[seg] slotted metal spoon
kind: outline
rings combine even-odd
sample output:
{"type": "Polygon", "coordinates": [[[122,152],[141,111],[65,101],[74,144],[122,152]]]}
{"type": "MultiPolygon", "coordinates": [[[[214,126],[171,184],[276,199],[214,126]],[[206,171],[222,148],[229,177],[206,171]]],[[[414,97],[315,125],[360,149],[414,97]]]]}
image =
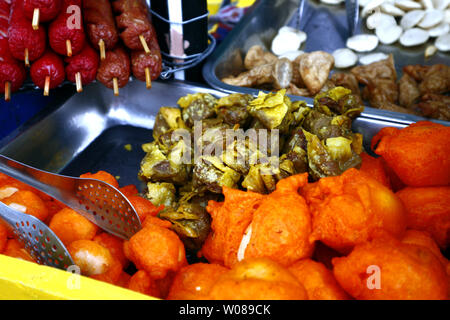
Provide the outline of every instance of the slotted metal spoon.
{"type": "MultiPolygon", "coordinates": [[[[118,190],[105,182],[94,179],[72,177],[51,173],[37,169],[0,155],[0,172],[29,185],[43,192],[71,208],[104,230],[119,237],[127,240],[142,228],[139,217],[134,208],[125,196],[118,190]]],[[[34,258],[40,256],[40,263],[57,267],[61,267],[61,256],[70,258],[65,262],[71,262],[70,254],[59,239],[46,225],[35,218],[17,211],[2,204],[0,208],[0,216],[14,229],[16,233],[22,235],[21,239],[34,258]],[[48,250],[46,243],[50,245],[52,250],[48,250]],[[44,252],[41,245],[45,244],[44,252]],[[59,261],[57,266],[54,261],[59,261]]]]}

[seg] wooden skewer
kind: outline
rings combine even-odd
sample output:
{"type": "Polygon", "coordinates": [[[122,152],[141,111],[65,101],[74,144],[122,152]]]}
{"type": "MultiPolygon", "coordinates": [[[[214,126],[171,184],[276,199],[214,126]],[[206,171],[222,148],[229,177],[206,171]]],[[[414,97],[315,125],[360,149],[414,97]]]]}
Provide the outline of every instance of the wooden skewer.
{"type": "Polygon", "coordinates": [[[149,54],[150,52],[150,50],[146,41],[143,35],[140,35],[139,38],[142,45],[146,54],[149,54]]]}
{"type": "Polygon", "coordinates": [[[152,85],[151,78],[150,70],[147,66],[147,68],[145,68],[145,73],[146,83],[146,87],[147,89],[151,89],[152,85]]]}
{"type": "Polygon", "coordinates": [[[30,66],[29,57],[29,52],[28,48],[25,48],[24,57],[25,64],[28,68],[30,66]]]}
{"type": "Polygon", "coordinates": [[[100,38],[99,42],[100,58],[102,60],[104,60],[106,57],[106,53],[105,44],[102,38],[101,40],[100,38]]]}
{"type": "Polygon", "coordinates": [[[39,8],[35,8],[33,14],[32,22],[32,26],[34,30],[38,30],[39,28],[40,13],[39,8]]]}
{"type": "Polygon", "coordinates": [[[113,86],[114,94],[115,96],[119,96],[119,95],[118,79],[117,78],[113,78],[113,86]]]}
{"type": "Polygon", "coordinates": [[[67,56],[70,57],[72,56],[72,49],[71,42],[68,38],[66,41],[67,56]]]}
{"type": "Polygon", "coordinates": [[[81,73],[79,72],[78,71],[75,75],[76,84],[77,92],[79,93],[83,91],[81,76],[81,73]]]}
{"type": "Polygon", "coordinates": [[[5,100],[6,102],[10,101],[11,97],[11,83],[8,81],[6,81],[5,84],[5,100]]]}
{"type": "Polygon", "coordinates": [[[45,80],[44,89],[44,96],[49,96],[50,79],[50,76],[46,76],[45,80]]]}

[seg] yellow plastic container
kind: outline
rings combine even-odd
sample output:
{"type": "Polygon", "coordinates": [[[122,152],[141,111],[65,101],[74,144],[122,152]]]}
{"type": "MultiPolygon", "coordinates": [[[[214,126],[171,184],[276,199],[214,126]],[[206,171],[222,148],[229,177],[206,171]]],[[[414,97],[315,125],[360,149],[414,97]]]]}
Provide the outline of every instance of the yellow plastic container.
{"type": "Polygon", "coordinates": [[[13,258],[0,254],[0,299],[3,300],[155,300],[157,299],[142,294],[87,277],[81,276],[50,267],[38,265],[38,264],[13,258]]]}

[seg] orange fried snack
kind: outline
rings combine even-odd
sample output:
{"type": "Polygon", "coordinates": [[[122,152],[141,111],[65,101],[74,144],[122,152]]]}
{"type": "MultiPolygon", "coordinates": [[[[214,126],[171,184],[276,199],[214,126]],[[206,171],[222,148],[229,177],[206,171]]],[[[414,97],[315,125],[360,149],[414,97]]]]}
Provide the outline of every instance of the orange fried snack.
{"type": "Polygon", "coordinates": [[[403,243],[391,237],[381,237],[369,242],[355,246],[354,250],[346,257],[337,258],[333,259],[335,277],[343,289],[356,299],[379,300],[429,300],[446,299],[448,286],[446,271],[435,255],[427,248],[423,246],[403,243]]]}
{"type": "Polygon", "coordinates": [[[219,277],[230,270],[218,264],[196,263],[184,267],[177,272],[171,286],[167,299],[170,300],[207,300],[209,292],[219,277]]]}
{"type": "Polygon", "coordinates": [[[253,213],[260,203],[264,196],[254,192],[249,191],[245,192],[240,190],[223,187],[223,193],[225,198],[224,202],[208,201],[207,211],[212,217],[211,227],[211,231],[205,241],[200,253],[211,263],[217,263],[225,266],[230,267],[237,262],[237,255],[244,233],[250,224],[253,217],[253,213]]]}
{"type": "Polygon", "coordinates": [[[247,258],[266,257],[279,263],[284,266],[288,266],[297,260],[311,256],[314,249],[314,242],[309,240],[312,230],[311,216],[308,207],[302,196],[298,194],[297,190],[307,184],[308,175],[306,173],[289,177],[281,180],[277,183],[275,191],[268,195],[266,195],[254,212],[252,221],[250,225],[251,230],[248,245],[242,244],[242,256],[237,260],[247,258]]]}
{"type": "Polygon", "coordinates": [[[161,219],[153,216],[147,216],[145,220],[142,223],[142,227],[144,228],[149,225],[152,224],[157,225],[164,228],[169,228],[173,225],[172,224],[170,221],[161,219]]]}
{"type": "Polygon", "coordinates": [[[403,203],[405,207],[407,215],[407,225],[411,229],[427,231],[431,235],[441,248],[447,248],[450,244],[450,186],[444,187],[428,187],[418,188],[408,187],[399,191],[396,194],[403,203]]]}
{"type": "Polygon", "coordinates": [[[99,275],[107,273],[113,264],[114,263],[114,259],[109,250],[96,242],[89,240],[78,240],[70,243],[67,248],[76,265],[80,268],[82,274],[88,276],[92,276],[99,275]]]}
{"type": "Polygon", "coordinates": [[[213,300],[307,300],[308,298],[305,288],[288,270],[272,260],[265,258],[252,258],[243,260],[233,266],[231,270],[223,274],[216,282],[210,290],[209,298],[213,300]]]}
{"type": "Polygon", "coordinates": [[[308,295],[309,300],[346,300],[350,298],[345,291],[338,284],[331,270],[327,269],[323,264],[309,259],[302,259],[291,265],[288,269],[298,280],[304,287],[308,295]]]}
{"type": "Polygon", "coordinates": [[[399,239],[402,235],[406,228],[406,215],[402,204],[392,191],[375,180],[355,168],[345,171],[341,176],[321,178],[318,182],[307,185],[301,191],[310,207],[313,223],[313,232],[310,239],[322,241],[326,245],[342,253],[347,253],[357,244],[363,243],[372,238],[378,229],[383,229],[399,239]]]}
{"type": "Polygon", "coordinates": [[[34,262],[36,262],[24,247],[18,240],[14,239],[9,239],[6,244],[6,246],[2,254],[12,257],[27,261],[34,262]]]}
{"type": "Polygon", "coordinates": [[[101,233],[95,236],[93,240],[109,250],[113,257],[120,262],[123,270],[129,265],[129,261],[125,256],[123,249],[123,240],[115,236],[105,232],[101,232],[101,233]]]}
{"type": "Polygon", "coordinates": [[[24,208],[25,213],[29,214],[37,218],[42,221],[45,221],[48,215],[48,210],[44,202],[38,195],[31,191],[27,190],[19,190],[8,197],[1,200],[5,204],[13,207],[18,205],[19,208],[24,208]]]}
{"type": "Polygon", "coordinates": [[[386,172],[384,163],[382,157],[376,158],[371,156],[365,152],[363,152],[360,154],[362,161],[361,165],[360,170],[376,180],[391,190],[391,185],[389,177],[386,172]]]}
{"type": "Polygon", "coordinates": [[[7,227],[3,224],[0,223],[0,255],[5,250],[8,239],[8,231],[7,227]]]}
{"type": "Polygon", "coordinates": [[[406,185],[415,187],[438,186],[445,186],[450,184],[450,127],[427,121],[420,121],[400,130],[400,129],[389,127],[384,128],[372,139],[372,149],[376,146],[375,153],[382,156],[388,165],[406,185]]]}
{"type": "Polygon", "coordinates": [[[176,233],[166,228],[153,224],[149,224],[131,237],[129,241],[124,241],[124,250],[126,257],[136,265],[137,269],[146,271],[153,280],[164,278],[169,271],[177,271],[182,267],[187,264],[184,245],[179,238],[176,233]]]}
{"type": "Polygon", "coordinates": [[[134,185],[129,185],[119,188],[119,190],[125,197],[134,196],[138,195],[139,192],[136,186],[134,185]]]}
{"type": "Polygon", "coordinates": [[[139,270],[131,277],[128,283],[128,289],[144,294],[154,297],[160,297],[160,292],[155,282],[155,280],[151,278],[147,272],[143,270],[139,270]]]}
{"type": "Polygon", "coordinates": [[[54,215],[49,224],[50,229],[55,233],[66,246],[72,242],[78,240],[89,240],[93,239],[97,232],[99,228],[94,224],[73,210],[69,208],[65,208],[60,211],[54,215]]]}
{"type": "Polygon", "coordinates": [[[86,178],[99,180],[107,183],[116,188],[119,188],[119,184],[115,177],[109,173],[104,171],[99,171],[96,173],[86,173],[79,176],[82,178],[86,178]]]}
{"type": "Polygon", "coordinates": [[[157,207],[154,205],[148,200],[140,196],[128,196],[127,198],[130,202],[136,211],[142,223],[145,220],[147,216],[156,216],[163,208],[163,206],[157,207]]]}
{"type": "Polygon", "coordinates": [[[407,244],[412,244],[422,246],[428,248],[440,261],[444,267],[447,267],[449,260],[444,257],[437,244],[431,236],[426,232],[414,230],[407,230],[404,236],[401,241],[407,244]]]}
{"type": "Polygon", "coordinates": [[[128,285],[131,278],[131,275],[124,271],[122,271],[117,282],[114,284],[116,285],[123,288],[128,288],[128,285]]]}

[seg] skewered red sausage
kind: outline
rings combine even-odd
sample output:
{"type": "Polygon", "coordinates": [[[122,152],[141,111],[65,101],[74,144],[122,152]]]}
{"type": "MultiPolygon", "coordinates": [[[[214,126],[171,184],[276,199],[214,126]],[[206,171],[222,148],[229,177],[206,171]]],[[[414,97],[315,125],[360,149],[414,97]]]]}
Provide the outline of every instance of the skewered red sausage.
{"type": "Polygon", "coordinates": [[[83,50],[77,55],[70,57],[66,57],[65,61],[67,64],[65,70],[67,79],[72,82],[76,83],[76,74],[79,72],[81,76],[81,81],[84,86],[90,83],[95,80],[99,63],[99,58],[97,52],[93,48],[86,44],[83,50]]]}
{"type": "Polygon", "coordinates": [[[36,85],[40,88],[45,90],[46,82],[46,78],[49,77],[49,84],[47,89],[52,89],[60,85],[64,80],[65,76],[64,64],[62,58],[48,49],[45,54],[39,59],[32,64],[30,71],[31,78],[36,85]]]}
{"type": "Polygon", "coordinates": [[[151,80],[156,80],[159,76],[162,70],[162,60],[159,46],[155,38],[150,43],[150,53],[148,54],[143,51],[133,51],[131,54],[131,62],[133,75],[138,79],[142,81],[146,81],[145,69],[148,68],[151,76],[151,80]]]}
{"type": "Polygon", "coordinates": [[[117,78],[118,87],[121,88],[125,86],[128,83],[130,75],[130,62],[129,57],[127,53],[123,48],[119,46],[112,50],[106,52],[106,58],[100,62],[100,66],[97,73],[97,80],[104,84],[107,88],[114,88],[114,78],[117,78]]]}
{"type": "Polygon", "coordinates": [[[23,8],[25,17],[31,21],[33,18],[34,10],[39,8],[39,22],[47,22],[52,20],[56,18],[56,16],[60,13],[62,2],[62,0],[24,0],[23,8]]]}
{"type": "Polygon", "coordinates": [[[9,20],[8,37],[9,49],[14,58],[22,61],[26,61],[26,50],[28,53],[28,61],[34,61],[44,54],[46,47],[46,33],[44,27],[40,26],[37,30],[33,30],[32,26],[23,14],[23,0],[12,0],[11,12],[9,20]]]}
{"type": "Polygon", "coordinates": [[[9,82],[10,88],[10,92],[14,92],[21,88],[26,78],[26,71],[23,65],[13,58],[9,50],[7,39],[3,38],[4,39],[0,39],[0,93],[5,93],[6,83],[9,82]]]}
{"type": "Polygon", "coordinates": [[[81,12],[81,0],[64,0],[61,12],[55,20],[49,25],[49,42],[52,49],[57,53],[61,55],[75,55],[82,51],[85,44],[85,36],[83,23],[80,15],[79,19],[81,20],[78,27],[73,26],[70,24],[73,13],[67,10],[69,7],[74,5],[79,7],[81,12]],[[69,51],[67,45],[67,40],[70,40],[71,54],[69,51]]]}
{"type": "Polygon", "coordinates": [[[83,16],[87,31],[88,36],[91,43],[95,49],[99,50],[99,44],[100,40],[103,40],[106,50],[110,50],[114,48],[118,41],[118,31],[117,31],[111,5],[109,0],[83,0],[83,16]]]}
{"type": "Polygon", "coordinates": [[[7,37],[8,22],[10,7],[9,3],[4,0],[0,1],[0,93],[5,94],[5,99],[10,99],[7,95],[18,90],[22,85],[26,78],[26,72],[24,66],[14,59],[10,52],[7,37]],[[8,85],[10,92],[6,92],[8,85]]]}
{"type": "Polygon", "coordinates": [[[143,36],[147,44],[151,43],[152,38],[156,38],[156,33],[154,28],[149,19],[148,11],[146,5],[143,0],[119,0],[112,2],[114,12],[117,14],[116,19],[117,26],[121,31],[120,36],[126,46],[132,50],[143,50],[144,48],[139,37],[143,36]]]}

